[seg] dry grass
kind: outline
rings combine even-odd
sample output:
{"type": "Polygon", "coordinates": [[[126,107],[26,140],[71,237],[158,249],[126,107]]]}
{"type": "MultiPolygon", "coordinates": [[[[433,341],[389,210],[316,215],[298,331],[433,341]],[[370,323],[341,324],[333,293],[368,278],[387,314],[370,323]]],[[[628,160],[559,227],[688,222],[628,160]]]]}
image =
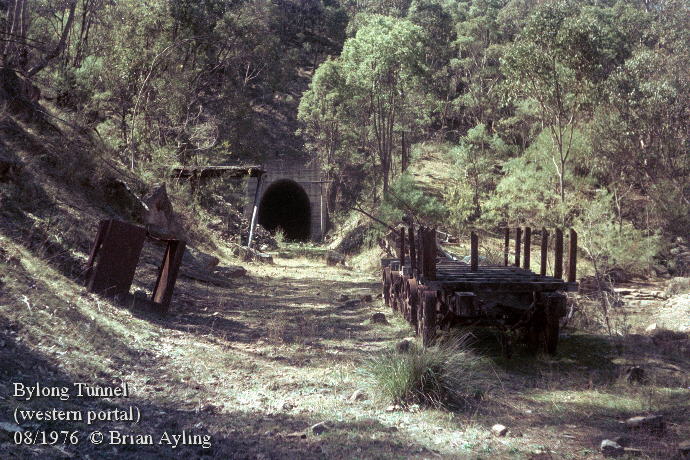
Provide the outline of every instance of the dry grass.
{"type": "MultiPolygon", "coordinates": [[[[559,458],[590,458],[603,438],[628,434],[619,422],[632,415],[660,413],[668,418],[668,431],[662,436],[635,436],[632,446],[643,448],[648,458],[665,458],[687,434],[688,361],[681,356],[667,354],[649,338],[630,337],[620,350],[605,336],[581,331],[563,338],[558,358],[518,355],[508,362],[502,358],[491,335],[478,331],[479,340],[468,353],[482,353],[491,364],[490,386],[468,411],[413,407],[386,413],[388,402],[370,398],[355,403],[347,400],[354,390],[365,387],[358,370],[370,357],[385,354],[401,338],[411,334],[407,324],[389,315],[391,325],[372,325],[368,317],[381,308],[380,301],[345,309],[337,299],[342,293],[356,299],[359,294],[379,290],[375,278],[298,255],[277,261],[275,266],[249,265],[250,276],[223,289],[183,278],[179,280],[171,317],[161,320],[93,296],[5,237],[1,243],[23,259],[19,267],[3,266],[3,291],[0,312],[3,324],[20,326],[15,334],[2,333],[14,353],[18,347],[42,364],[20,371],[26,380],[60,379],[70,381],[128,381],[153,431],[176,425],[193,429],[199,422],[214,437],[217,447],[213,454],[254,458],[259,454],[274,458],[331,458],[470,457],[527,458],[540,452],[559,458]],[[648,384],[634,387],[624,381],[625,369],[634,364],[646,369],[648,384]],[[300,439],[286,436],[323,420],[331,425],[327,434],[300,439]],[[487,429],[499,421],[510,428],[507,438],[493,438],[487,429]]],[[[475,383],[472,373],[462,374],[466,368],[455,364],[452,368],[470,384],[475,383]]],[[[10,398],[0,401],[4,413],[18,403],[10,398]]],[[[12,378],[4,373],[2,383],[6,391],[12,378]]]]}

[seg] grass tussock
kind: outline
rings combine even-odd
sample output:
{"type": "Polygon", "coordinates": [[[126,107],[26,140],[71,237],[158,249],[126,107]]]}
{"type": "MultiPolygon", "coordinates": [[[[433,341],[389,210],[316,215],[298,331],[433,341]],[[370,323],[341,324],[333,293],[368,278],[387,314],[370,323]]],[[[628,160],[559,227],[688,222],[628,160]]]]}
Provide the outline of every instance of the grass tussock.
{"type": "Polygon", "coordinates": [[[361,372],[375,394],[384,400],[406,407],[416,404],[424,406],[441,407],[452,409],[465,409],[476,405],[497,382],[495,375],[487,361],[469,348],[474,336],[470,334],[454,334],[439,344],[425,348],[414,344],[405,352],[400,352],[394,349],[385,351],[367,360],[361,368],[361,372]]]}

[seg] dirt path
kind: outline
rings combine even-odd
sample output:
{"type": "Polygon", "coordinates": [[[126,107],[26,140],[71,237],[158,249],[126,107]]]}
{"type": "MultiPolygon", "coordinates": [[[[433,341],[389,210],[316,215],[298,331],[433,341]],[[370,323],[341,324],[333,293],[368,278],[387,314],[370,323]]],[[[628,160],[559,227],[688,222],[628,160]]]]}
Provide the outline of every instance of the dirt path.
{"type": "MultiPolygon", "coordinates": [[[[127,382],[133,396],[128,400],[73,400],[64,406],[82,410],[137,407],[143,416],[139,425],[108,421],[87,426],[72,424],[67,428],[149,434],[156,440],[165,432],[209,436],[211,446],[114,445],[18,448],[0,435],[0,458],[89,458],[96,459],[185,458],[298,459],[405,458],[600,458],[599,444],[604,437],[629,436],[621,422],[634,415],[663,414],[668,424],[663,436],[634,434],[633,447],[643,448],[643,458],[667,458],[690,433],[686,406],[690,396],[688,343],[658,343],[648,336],[634,335],[616,340],[586,332],[565,332],[557,357],[516,355],[510,362],[502,359],[490,341],[478,343],[476,351],[487,355],[495,374],[493,389],[484,394],[476,409],[463,413],[421,408],[387,411],[390,402],[377,400],[359,372],[362,361],[412,334],[411,328],[382,305],[378,276],[299,257],[281,257],[272,265],[248,265],[248,275],[218,286],[182,277],[178,280],[173,308],[166,319],[141,313],[135,308],[109,305],[66,280],[43,286],[17,267],[1,318],[9,322],[2,329],[0,389],[7,396],[12,381],[49,382],[99,381],[127,382]],[[632,387],[625,382],[625,370],[632,365],[643,365],[650,384],[632,387]],[[500,422],[510,428],[507,437],[493,437],[489,427],[500,422]],[[374,312],[385,312],[390,324],[374,324],[369,319],[374,312]],[[368,394],[365,400],[350,401],[350,396],[360,388],[368,394]],[[317,435],[311,427],[325,421],[324,431],[317,435]],[[47,305],[63,305],[50,314],[47,305]],[[38,345],[26,346],[27,337],[38,345]],[[372,302],[359,300],[371,294],[372,302]]],[[[27,403],[3,396],[0,403],[3,415],[17,407],[48,408],[56,402],[44,399],[27,403]]],[[[67,429],[65,423],[40,426],[67,429]]],[[[146,268],[153,276],[155,266],[146,268]]]]}

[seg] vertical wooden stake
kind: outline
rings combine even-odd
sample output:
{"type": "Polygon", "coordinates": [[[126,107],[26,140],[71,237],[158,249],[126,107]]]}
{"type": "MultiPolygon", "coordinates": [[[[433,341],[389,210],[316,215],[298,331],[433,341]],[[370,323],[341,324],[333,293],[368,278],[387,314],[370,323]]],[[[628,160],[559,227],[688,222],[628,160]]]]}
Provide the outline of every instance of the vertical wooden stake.
{"type": "Polygon", "coordinates": [[[504,266],[508,266],[509,252],[510,233],[510,229],[509,228],[505,228],[504,243],[504,266]]]}
{"type": "Polygon", "coordinates": [[[420,226],[417,233],[416,238],[417,243],[416,246],[418,250],[417,255],[417,270],[419,274],[423,273],[424,254],[423,243],[423,239],[422,234],[423,236],[424,227],[420,226]]]}
{"type": "Polygon", "coordinates": [[[556,228],[555,233],[555,250],[554,273],[554,278],[562,278],[563,272],[563,233],[560,228],[556,228]]]}
{"type": "Polygon", "coordinates": [[[568,273],[567,281],[570,283],[576,282],[576,276],[577,254],[577,234],[575,230],[571,228],[569,236],[569,250],[568,273]]]}
{"type": "Polygon", "coordinates": [[[530,270],[531,254],[531,227],[525,227],[524,244],[523,269],[530,270]]]}
{"type": "Polygon", "coordinates": [[[548,252],[548,231],[544,228],[542,228],[541,254],[540,267],[540,276],[546,276],[546,271],[548,252]]]}
{"type": "Polygon", "coordinates": [[[515,251],[515,266],[520,267],[520,263],[521,243],[521,234],[522,230],[519,226],[516,230],[515,251]]]}
{"type": "Polygon", "coordinates": [[[415,242],[414,225],[410,225],[408,229],[409,252],[410,256],[410,266],[411,270],[410,273],[413,278],[415,276],[414,272],[416,269],[417,264],[416,263],[416,253],[415,242]]]}
{"type": "Polygon", "coordinates": [[[429,256],[427,236],[428,230],[427,228],[422,226],[419,229],[420,253],[420,257],[421,273],[424,279],[428,279],[428,267],[429,265],[428,260],[429,256]]]}
{"type": "Polygon", "coordinates": [[[478,271],[478,237],[474,230],[471,234],[471,271],[474,272],[478,271]]]}
{"type": "Polygon", "coordinates": [[[436,237],[436,228],[428,229],[429,262],[429,269],[428,280],[436,280],[436,260],[437,256],[436,237]]]}
{"type": "Polygon", "coordinates": [[[403,272],[403,268],[405,264],[405,227],[403,226],[400,230],[400,244],[399,248],[400,254],[399,252],[400,264],[400,270],[401,274],[403,272]]]}

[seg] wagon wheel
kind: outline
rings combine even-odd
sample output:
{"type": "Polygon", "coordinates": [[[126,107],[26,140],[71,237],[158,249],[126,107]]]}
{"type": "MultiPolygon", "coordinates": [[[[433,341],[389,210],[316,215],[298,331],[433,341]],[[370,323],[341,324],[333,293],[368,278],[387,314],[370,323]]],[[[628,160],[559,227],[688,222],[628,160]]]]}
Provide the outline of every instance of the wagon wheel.
{"type": "Polygon", "coordinates": [[[400,291],[400,306],[401,312],[403,316],[408,322],[410,321],[409,314],[409,305],[408,301],[409,295],[408,291],[409,287],[407,280],[403,275],[399,291],[400,291]]]}
{"type": "Polygon", "coordinates": [[[423,291],[421,306],[422,306],[422,312],[421,331],[424,346],[426,347],[431,345],[436,335],[436,318],[437,296],[436,291],[430,290],[423,291]]]}
{"type": "Polygon", "coordinates": [[[398,311],[400,308],[400,304],[399,306],[400,300],[399,290],[400,282],[400,276],[396,274],[392,276],[393,280],[391,286],[391,303],[392,309],[398,311]]]}
{"type": "Polygon", "coordinates": [[[390,306],[390,271],[389,267],[385,267],[383,271],[383,294],[385,305],[390,306]]]}

